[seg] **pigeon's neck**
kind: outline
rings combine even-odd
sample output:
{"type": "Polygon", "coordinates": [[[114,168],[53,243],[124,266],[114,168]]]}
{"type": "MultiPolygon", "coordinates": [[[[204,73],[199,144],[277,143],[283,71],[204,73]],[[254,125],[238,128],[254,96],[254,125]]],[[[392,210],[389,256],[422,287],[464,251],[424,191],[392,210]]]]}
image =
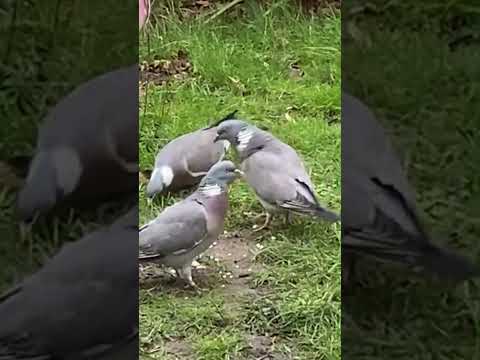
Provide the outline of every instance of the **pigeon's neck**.
{"type": "Polygon", "coordinates": [[[243,153],[248,149],[252,141],[252,140],[255,136],[255,130],[254,128],[249,126],[243,129],[237,134],[235,147],[238,153],[242,154],[243,153]]]}
{"type": "Polygon", "coordinates": [[[266,135],[260,130],[253,127],[248,127],[243,130],[238,134],[237,138],[237,142],[235,147],[241,161],[242,160],[246,159],[254,153],[264,148],[265,144],[269,142],[270,138],[266,135]]]}
{"type": "Polygon", "coordinates": [[[201,184],[198,189],[198,192],[203,196],[208,198],[213,197],[219,196],[224,194],[227,192],[227,188],[225,185],[212,181],[207,180],[201,184]]]}

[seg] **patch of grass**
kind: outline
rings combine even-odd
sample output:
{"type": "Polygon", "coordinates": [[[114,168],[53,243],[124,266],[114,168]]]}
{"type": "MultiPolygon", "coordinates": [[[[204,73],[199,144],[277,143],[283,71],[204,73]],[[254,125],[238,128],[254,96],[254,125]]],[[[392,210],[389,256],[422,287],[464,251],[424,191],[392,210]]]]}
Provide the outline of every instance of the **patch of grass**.
{"type": "MultiPolygon", "coordinates": [[[[321,201],[338,212],[340,207],[340,19],[336,16],[306,17],[285,6],[264,9],[250,1],[242,5],[245,13],[237,17],[225,15],[206,25],[198,19],[180,21],[174,12],[163,14],[162,21],[149,30],[149,41],[141,40],[141,60],[167,59],[182,49],[186,51],[194,69],[186,79],[174,80],[161,87],[150,85],[145,96],[141,96],[140,137],[140,162],[142,171],[151,169],[158,150],[169,141],[186,132],[198,129],[238,108],[240,117],[267,129],[298,150],[309,168],[321,201]],[[302,79],[292,79],[289,66],[296,61],[304,72],[302,79]]],[[[340,225],[328,225],[300,217],[290,228],[282,227],[281,219],[274,220],[274,229],[251,236],[264,247],[257,260],[265,270],[258,273],[252,287],[258,291],[256,297],[233,296],[219,286],[201,295],[184,299],[182,293],[159,290],[142,290],[140,311],[143,355],[154,346],[166,347],[168,342],[183,341],[192,342],[193,359],[249,359],[247,339],[249,335],[266,335],[276,339],[277,350],[294,359],[340,359],[340,225]]],[[[226,231],[243,230],[249,232],[253,224],[252,214],[263,211],[250,188],[244,182],[235,182],[230,192],[230,210],[226,224],[226,231]]],[[[165,206],[179,200],[182,196],[164,198],[148,203],[141,185],[140,190],[140,222],[144,223],[159,214],[165,206]]],[[[159,352],[147,356],[164,359],[159,352]]]]}
{"type": "Polygon", "coordinates": [[[228,333],[227,331],[218,335],[208,335],[200,339],[198,339],[194,346],[199,360],[222,360],[235,359],[241,356],[242,344],[242,339],[241,335],[235,332],[228,333]]]}

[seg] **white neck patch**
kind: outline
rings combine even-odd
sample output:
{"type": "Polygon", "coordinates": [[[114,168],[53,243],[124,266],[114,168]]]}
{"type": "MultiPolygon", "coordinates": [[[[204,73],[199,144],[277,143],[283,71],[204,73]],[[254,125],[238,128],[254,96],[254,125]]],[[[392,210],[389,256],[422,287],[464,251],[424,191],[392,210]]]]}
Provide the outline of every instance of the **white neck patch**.
{"type": "Polygon", "coordinates": [[[224,140],[223,142],[224,146],[224,151],[222,155],[219,160],[219,162],[223,160],[225,158],[226,154],[228,151],[231,145],[229,141],[224,140]]]}
{"type": "Polygon", "coordinates": [[[231,145],[229,141],[225,140],[223,141],[224,145],[224,149],[226,153],[229,149],[231,145]]]}
{"type": "Polygon", "coordinates": [[[204,196],[211,197],[220,195],[222,192],[222,191],[221,187],[217,184],[213,184],[211,185],[206,185],[201,187],[200,190],[204,196]]]}
{"type": "Polygon", "coordinates": [[[76,151],[72,148],[66,147],[61,147],[52,151],[52,162],[55,169],[58,185],[64,193],[66,195],[71,194],[76,188],[80,180],[83,170],[80,158],[76,151]]]}
{"type": "Polygon", "coordinates": [[[161,166],[158,170],[160,174],[164,187],[166,187],[170,186],[173,180],[174,176],[173,170],[168,166],[161,166]]]}
{"type": "Polygon", "coordinates": [[[246,128],[238,133],[237,138],[238,142],[237,149],[240,151],[244,151],[247,147],[250,141],[253,136],[253,131],[250,129],[246,128]]]}

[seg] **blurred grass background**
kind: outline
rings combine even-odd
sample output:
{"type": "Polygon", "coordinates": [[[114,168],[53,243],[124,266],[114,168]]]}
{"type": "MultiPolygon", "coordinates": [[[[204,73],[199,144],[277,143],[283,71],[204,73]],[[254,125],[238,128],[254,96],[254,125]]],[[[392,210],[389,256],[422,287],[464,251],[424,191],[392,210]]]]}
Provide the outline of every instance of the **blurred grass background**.
{"type": "MultiPolygon", "coordinates": [[[[479,29],[480,5],[474,1],[427,2],[399,1],[374,1],[343,1],[342,15],[342,84],[370,106],[389,133],[404,159],[408,176],[417,191],[417,197],[422,216],[435,243],[455,249],[480,264],[480,224],[479,220],[480,188],[480,153],[477,146],[480,134],[479,58],[480,54],[479,29]]],[[[343,297],[342,351],[345,359],[475,359],[479,357],[480,345],[479,329],[480,291],[477,281],[468,282],[456,288],[444,288],[425,279],[412,279],[411,274],[404,274],[371,264],[365,264],[358,269],[363,274],[362,285],[353,291],[350,297],[343,297]]]]}

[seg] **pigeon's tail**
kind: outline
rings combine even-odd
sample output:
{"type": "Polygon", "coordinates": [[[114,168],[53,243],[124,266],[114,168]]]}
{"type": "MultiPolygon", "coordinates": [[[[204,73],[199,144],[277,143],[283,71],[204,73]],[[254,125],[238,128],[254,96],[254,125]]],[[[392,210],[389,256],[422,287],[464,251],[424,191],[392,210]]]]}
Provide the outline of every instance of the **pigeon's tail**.
{"type": "Polygon", "coordinates": [[[231,120],[236,118],[236,114],[238,113],[238,110],[235,110],[225,116],[221,119],[212,124],[205,128],[205,130],[208,130],[218,126],[223,122],[228,121],[226,120],[231,120]]]}
{"type": "Polygon", "coordinates": [[[332,211],[331,211],[320,206],[317,206],[314,210],[313,212],[313,216],[317,217],[317,218],[325,220],[329,222],[337,222],[341,220],[340,216],[332,211]]]}
{"type": "Polygon", "coordinates": [[[457,282],[461,282],[468,279],[480,276],[480,268],[472,263],[464,257],[449,251],[432,246],[419,257],[417,261],[419,266],[443,279],[449,279],[457,282]]]}

